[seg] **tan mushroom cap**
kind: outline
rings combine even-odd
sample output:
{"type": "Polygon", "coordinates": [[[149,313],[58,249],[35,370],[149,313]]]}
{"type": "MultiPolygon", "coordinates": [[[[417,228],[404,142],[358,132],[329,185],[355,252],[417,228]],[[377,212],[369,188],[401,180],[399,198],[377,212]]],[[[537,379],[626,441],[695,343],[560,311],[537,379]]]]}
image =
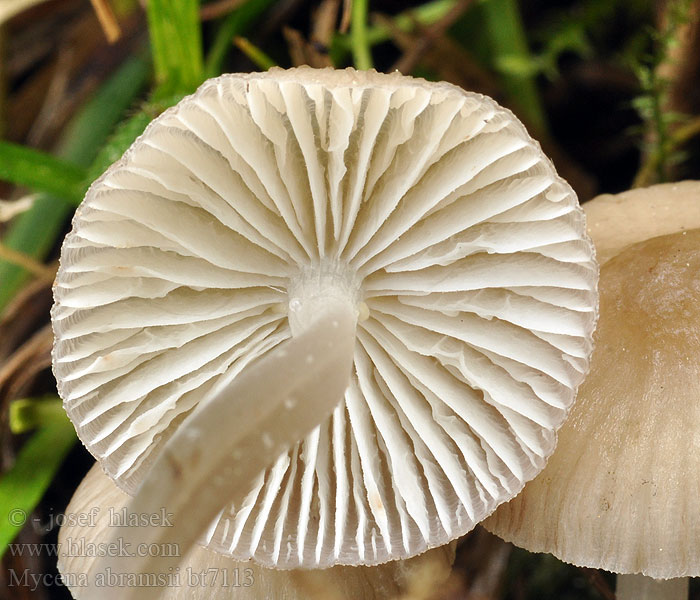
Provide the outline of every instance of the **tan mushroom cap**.
{"type": "Polygon", "coordinates": [[[700,227],[700,181],[686,181],[656,185],[646,188],[634,189],[615,195],[603,194],[584,204],[583,208],[586,213],[588,230],[596,248],[598,261],[602,264],[627,246],[654,237],[700,227]]]}
{"type": "Polygon", "coordinates": [[[640,573],[660,579],[700,575],[700,513],[696,504],[700,493],[700,253],[700,229],[653,238],[631,246],[602,266],[600,282],[600,318],[591,371],[581,388],[569,420],[560,431],[557,449],[542,473],[511,502],[501,506],[483,525],[508,541],[532,551],[550,553],[567,562],[622,573],[640,573]]]}
{"type": "MultiPolygon", "coordinates": [[[[421,584],[420,579],[430,579],[432,587],[447,579],[454,559],[454,544],[431,550],[410,560],[390,562],[376,567],[357,567],[337,566],[326,570],[308,571],[282,571],[261,567],[251,562],[236,562],[228,556],[197,546],[180,566],[178,574],[162,574],[160,581],[169,587],[163,591],[162,600],[216,600],[221,597],[230,600],[256,600],[271,598],[278,600],[312,600],[316,598],[327,600],[361,599],[370,600],[396,597],[416,590],[421,584]]],[[[123,518],[123,511],[130,498],[96,464],[81,483],[66,511],[66,517],[78,522],[73,526],[64,526],[59,533],[60,549],[58,567],[65,583],[77,600],[89,597],[86,575],[94,561],[90,550],[109,539],[109,533],[123,518]]],[[[149,575],[135,575],[114,571],[110,580],[126,585],[149,582],[149,575]]],[[[103,575],[105,585],[110,581],[106,571],[103,575]]]]}

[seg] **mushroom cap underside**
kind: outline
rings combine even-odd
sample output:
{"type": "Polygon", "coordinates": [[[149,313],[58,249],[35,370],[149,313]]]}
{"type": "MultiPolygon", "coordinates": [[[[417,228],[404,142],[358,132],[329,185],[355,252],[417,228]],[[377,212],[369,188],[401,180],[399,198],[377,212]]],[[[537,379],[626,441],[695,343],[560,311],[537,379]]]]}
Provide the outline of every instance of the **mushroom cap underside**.
{"type": "MultiPolygon", "coordinates": [[[[129,521],[128,504],[129,498],[96,464],[90,470],[74,494],[64,514],[71,519],[59,532],[59,545],[64,551],[58,554],[58,567],[64,582],[76,600],[91,598],[89,584],[140,586],[156,585],[162,589],[161,600],[259,600],[264,597],[279,600],[356,600],[383,600],[421,589],[426,578],[435,586],[448,578],[454,558],[454,545],[434,549],[409,560],[391,562],[375,567],[357,567],[337,566],[325,570],[283,571],[261,567],[250,561],[238,562],[227,556],[200,546],[196,547],[189,553],[177,572],[160,574],[107,572],[95,573],[91,571],[97,548],[107,549],[105,540],[110,539],[110,531],[129,521]]],[[[175,552],[177,548],[155,545],[150,552],[175,552]]],[[[163,524],[168,517],[156,513],[152,518],[153,523],[163,524]]]]}
{"type": "Polygon", "coordinates": [[[320,302],[342,298],[354,303],[358,318],[352,382],[332,416],[249,485],[244,505],[226,507],[205,540],[222,553],[284,568],[374,563],[410,556],[463,535],[542,470],[587,367],[596,315],[597,268],[576,196],[513,115],[488,98],[458,88],[397,75],[303,69],[217,77],[155,120],[120,160],[91,186],[63,246],[52,317],[56,340],[53,357],[59,392],[83,442],[122,489],[133,494],[161,448],[201,401],[213,395],[249,365],[304,327],[320,302]]]}

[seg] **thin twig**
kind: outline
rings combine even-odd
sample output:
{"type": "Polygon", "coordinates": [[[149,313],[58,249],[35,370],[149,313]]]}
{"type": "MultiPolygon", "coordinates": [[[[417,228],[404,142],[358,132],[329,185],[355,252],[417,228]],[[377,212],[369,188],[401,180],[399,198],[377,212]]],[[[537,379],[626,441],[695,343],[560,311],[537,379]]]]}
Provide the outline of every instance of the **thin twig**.
{"type": "Polygon", "coordinates": [[[247,0],[221,0],[204,5],[200,9],[200,18],[202,21],[206,21],[215,19],[225,15],[231,12],[243,4],[247,0]]]}
{"type": "MultiPolygon", "coordinates": [[[[502,95],[497,81],[490,72],[480,66],[465,48],[448,36],[443,36],[436,39],[433,47],[429,49],[423,59],[425,66],[435,71],[441,80],[447,81],[463,88],[481,93],[497,99],[502,95]]],[[[418,37],[426,30],[418,21],[414,22],[415,33],[402,30],[397,25],[394,19],[381,14],[374,14],[373,19],[374,24],[387,29],[394,44],[405,54],[418,43],[418,37]]]]}
{"type": "Polygon", "coordinates": [[[48,89],[45,93],[40,109],[26,137],[26,143],[31,146],[40,147],[44,144],[51,129],[51,124],[59,111],[59,107],[66,97],[74,61],[74,50],[69,47],[63,47],[58,51],[53,71],[48,89]]]}
{"type": "Polygon", "coordinates": [[[313,14],[311,33],[310,38],[312,43],[320,52],[327,53],[336,29],[336,25],[340,6],[340,0],[323,0],[313,14]]]}
{"type": "Polygon", "coordinates": [[[309,43],[299,31],[290,27],[283,27],[283,34],[288,44],[290,55],[294,66],[304,65],[307,64],[316,68],[331,66],[330,57],[314,45],[309,43]]]}
{"type": "Polygon", "coordinates": [[[52,330],[50,325],[46,325],[32,336],[32,337],[16,350],[0,368],[0,388],[4,387],[8,382],[12,378],[25,367],[30,360],[36,361],[37,365],[41,364],[43,369],[44,362],[37,360],[41,355],[46,356],[50,353],[53,342],[52,330]]]}
{"type": "Polygon", "coordinates": [[[234,44],[258,67],[263,70],[267,70],[276,65],[275,61],[258,47],[256,46],[246,38],[240,36],[234,37],[234,44]]]}
{"type": "Polygon", "coordinates": [[[663,162],[666,156],[671,155],[694,137],[700,134],[700,117],[696,117],[691,120],[677,127],[667,140],[663,152],[653,152],[648,154],[642,164],[635,178],[632,186],[633,188],[646,187],[650,185],[656,181],[656,175],[660,166],[663,162]]]}
{"type": "Polygon", "coordinates": [[[0,259],[7,261],[23,268],[37,277],[42,279],[51,280],[55,277],[55,269],[38,262],[29,256],[13,249],[0,243],[0,259]]]}
{"type": "Polygon", "coordinates": [[[347,33],[351,22],[351,18],[352,0],[343,0],[343,10],[339,30],[340,33],[343,34],[347,33]]]}
{"type": "Polygon", "coordinates": [[[299,31],[290,27],[286,26],[283,29],[283,35],[288,45],[291,61],[293,66],[298,66],[306,64],[306,60],[304,48],[305,40],[299,31]]]}
{"type": "Polygon", "coordinates": [[[474,0],[458,0],[452,8],[438,21],[426,29],[424,34],[396,63],[391,70],[393,71],[397,70],[402,73],[408,74],[413,71],[420,61],[431,48],[437,39],[441,37],[472,4],[474,0]]]}
{"type": "Polygon", "coordinates": [[[256,39],[262,46],[269,37],[278,35],[280,29],[288,23],[292,22],[303,4],[308,3],[304,0],[275,0],[265,12],[266,17],[264,21],[260,23],[260,27],[256,32],[256,39]]]}
{"type": "Polygon", "coordinates": [[[694,137],[700,134],[700,117],[696,117],[691,120],[677,127],[671,139],[673,145],[672,150],[684,144],[694,137]]]}
{"type": "Polygon", "coordinates": [[[121,38],[121,29],[119,23],[111,6],[107,0],[91,0],[91,3],[104,32],[107,40],[111,45],[121,38]]]}
{"type": "MultiPolygon", "coordinates": [[[[35,279],[30,281],[15,294],[0,315],[0,366],[15,351],[18,346],[34,332],[39,325],[44,323],[52,302],[51,286],[52,282],[45,279],[35,279]]],[[[3,408],[0,404],[0,413],[3,408]]]]}

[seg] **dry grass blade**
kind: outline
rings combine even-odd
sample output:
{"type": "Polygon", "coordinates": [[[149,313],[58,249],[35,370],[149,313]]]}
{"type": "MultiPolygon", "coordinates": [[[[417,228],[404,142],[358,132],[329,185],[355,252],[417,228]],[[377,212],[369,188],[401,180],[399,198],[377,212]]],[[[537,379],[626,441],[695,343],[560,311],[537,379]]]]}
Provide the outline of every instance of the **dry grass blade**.
{"type": "Polygon", "coordinates": [[[30,209],[33,204],[35,197],[34,195],[28,195],[13,201],[0,200],[0,223],[6,222],[25,211],[30,209]]]}
{"type": "Polygon", "coordinates": [[[319,53],[326,54],[336,29],[336,25],[340,6],[340,0],[323,0],[315,12],[312,19],[311,40],[314,47],[319,53]]]}
{"type": "Polygon", "coordinates": [[[397,70],[402,73],[406,74],[410,74],[433,45],[436,39],[443,37],[446,32],[469,7],[473,4],[473,0],[459,0],[448,12],[444,17],[426,29],[423,35],[414,46],[407,50],[392,68],[391,71],[397,70]]]}
{"type": "MultiPolygon", "coordinates": [[[[465,48],[446,35],[435,40],[433,47],[429,49],[423,59],[427,67],[438,73],[440,79],[450,82],[463,88],[485,94],[503,103],[503,93],[493,75],[479,65],[465,48]]],[[[384,15],[376,14],[374,18],[376,24],[385,28],[389,31],[393,42],[402,52],[406,53],[418,43],[418,38],[425,28],[416,22],[416,33],[410,33],[402,30],[396,25],[395,20],[384,15]]]]}
{"type": "Polygon", "coordinates": [[[283,34],[288,45],[289,51],[293,66],[308,65],[316,68],[320,68],[332,65],[329,57],[307,41],[299,31],[288,27],[283,27],[283,34]]]}
{"type": "Polygon", "coordinates": [[[245,3],[246,0],[219,0],[205,5],[200,8],[200,17],[202,21],[212,20],[226,15],[245,3]]]}
{"type": "Polygon", "coordinates": [[[36,277],[48,281],[52,281],[55,276],[56,271],[54,267],[49,267],[38,262],[26,254],[19,252],[0,243],[0,259],[4,260],[22,267],[36,277]]]}
{"type": "Polygon", "coordinates": [[[32,146],[40,147],[44,144],[52,129],[52,124],[61,106],[66,100],[74,58],[74,51],[70,48],[65,46],[58,51],[52,76],[41,107],[27,135],[27,143],[32,146]]]}
{"type": "Polygon", "coordinates": [[[121,38],[121,29],[119,23],[111,6],[107,0],[91,0],[91,3],[104,32],[107,40],[111,45],[121,38]]]}
{"type": "Polygon", "coordinates": [[[293,66],[298,66],[306,64],[305,49],[304,50],[305,41],[302,35],[298,30],[285,26],[283,29],[283,34],[288,46],[291,61],[293,66]]]}
{"type": "Polygon", "coordinates": [[[4,23],[16,15],[34,6],[44,2],[47,0],[3,0],[0,4],[0,24],[4,23]]]}
{"type": "Polygon", "coordinates": [[[136,11],[121,22],[123,36],[118,44],[111,46],[107,44],[93,8],[87,3],[64,13],[49,11],[54,5],[48,6],[45,20],[30,21],[9,40],[8,75],[18,83],[7,101],[5,126],[7,139],[27,140],[31,129],[33,146],[44,149],[52,148],[62,128],[81,105],[93,95],[100,82],[142,43],[143,17],[136,11]],[[67,91],[60,95],[62,71],[69,67],[67,91]],[[43,110],[41,119],[36,116],[43,110]]]}
{"type": "Polygon", "coordinates": [[[48,280],[36,279],[27,285],[14,297],[12,301],[5,309],[0,317],[0,364],[21,344],[22,340],[26,339],[46,320],[52,301],[51,284],[48,280]]]}
{"type": "Polygon", "coordinates": [[[350,25],[351,20],[352,4],[352,0],[343,0],[343,9],[340,26],[339,27],[339,32],[343,34],[347,33],[350,25]]]}
{"type": "Polygon", "coordinates": [[[13,353],[0,368],[0,389],[4,388],[3,401],[15,397],[27,388],[37,373],[51,365],[51,351],[53,344],[53,336],[50,324],[46,325],[36,333],[13,353]]]}

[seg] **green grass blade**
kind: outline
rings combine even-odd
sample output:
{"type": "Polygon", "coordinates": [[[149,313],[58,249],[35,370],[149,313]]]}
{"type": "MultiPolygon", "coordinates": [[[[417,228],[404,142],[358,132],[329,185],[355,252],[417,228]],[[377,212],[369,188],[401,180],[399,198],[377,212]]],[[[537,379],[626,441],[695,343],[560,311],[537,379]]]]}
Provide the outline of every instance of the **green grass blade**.
{"type": "Polygon", "coordinates": [[[368,0],[353,0],[352,6],[351,29],[351,36],[353,59],[356,68],[360,70],[370,70],[373,66],[370,43],[368,36],[367,26],[368,12],[368,0]]]}
{"type": "Polygon", "coordinates": [[[77,205],[82,198],[84,182],[86,178],[85,170],[77,165],[64,161],[42,152],[23,146],[0,140],[0,179],[19,185],[27,186],[37,191],[49,193],[59,197],[72,204],[77,205]]]}
{"type": "Polygon", "coordinates": [[[62,418],[36,431],[21,449],[12,468],[0,477],[0,557],[4,554],[7,548],[27,520],[49,486],[65,457],[77,439],[73,426],[64,414],[62,418]]]}
{"type": "Polygon", "coordinates": [[[219,28],[206,60],[206,77],[214,77],[221,74],[226,55],[233,45],[233,39],[237,36],[245,35],[248,31],[267,9],[274,4],[275,0],[248,0],[225,18],[219,28]]]}
{"type": "Polygon", "coordinates": [[[10,405],[9,412],[9,424],[11,432],[15,434],[25,433],[34,429],[41,428],[48,426],[64,419],[66,415],[60,398],[53,396],[42,398],[27,398],[13,401],[10,405]]]}
{"type": "Polygon", "coordinates": [[[149,123],[166,109],[174,105],[183,98],[183,94],[176,94],[164,97],[157,101],[146,102],[141,109],[118,126],[114,133],[96,156],[88,171],[89,181],[94,181],[112,164],[117,161],[144,130],[149,123]]]}
{"type": "MultiPolygon", "coordinates": [[[[531,63],[532,57],[529,50],[517,0],[485,0],[480,6],[488,34],[492,63],[498,68],[499,64],[516,61],[531,63]]],[[[507,95],[518,108],[518,114],[532,130],[535,136],[544,136],[549,129],[533,72],[511,72],[504,70],[501,74],[501,81],[507,95]]]]}
{"type": "Polygon", "coordinates": [[[151,61],[146,55],[140,55],[127,59],[122,65],[102,86],[89,102],[85,104],[67,127],[61,138],[57,151],[59,157],[84,167],[91,166],[97,152],[104,144],[116,126],[124,117],[125,112],[130,109],[136,98],[145,88],[151,75],[151,61]]]}
{"type": "Polygon", "coordinates": [[[166,94],[177,93],[189,93],[195,90],[204,78],[203,54],[198,0],[149,0],[147,7],[147,15],[156,79],[160,89],[166,94]]]}
{"type": "MultiPolygon", "coordinates": [[[[66,129],[57,152],[60,157],[79,166],[88,167],[111,132],[147,82],[150,71],[150,63],[142,57],[135,57],[130,59],[105,83],[94,97],[80,112],[66,129]]],[[[2,241],[6,246],[40,260],[44,259],[54,246],[66,220],[75,208],[70,203],[42,193],[36,199],[31,209],[20,215],[12,223],[2,241]]],[[[0,261],[0,311],[4,308],[28,277],[27,271],[11,263],[0,261]]]]}
{"type": "Polygon", "coordinates": [[[276,65],[276,62],[267,54],[261,49],[246,38],[239,36],[233,39],[235,44],[258,68],[264,71],[268,70],[276,65]]]}

